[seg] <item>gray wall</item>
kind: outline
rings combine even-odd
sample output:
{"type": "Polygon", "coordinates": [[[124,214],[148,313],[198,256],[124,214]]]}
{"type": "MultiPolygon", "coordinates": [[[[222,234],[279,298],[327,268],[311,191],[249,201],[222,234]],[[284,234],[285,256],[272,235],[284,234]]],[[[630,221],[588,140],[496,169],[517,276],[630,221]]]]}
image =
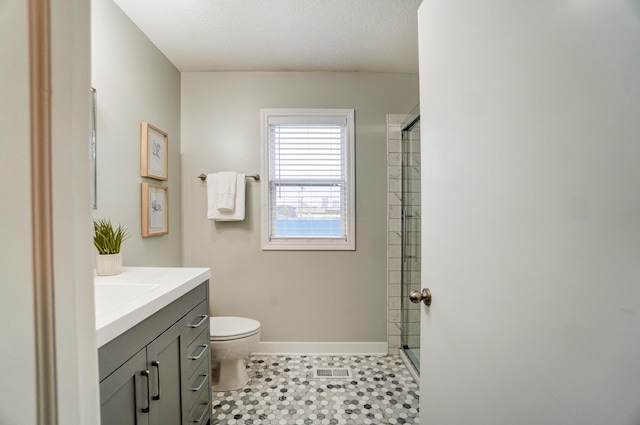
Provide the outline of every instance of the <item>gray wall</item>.
{"type": "Polygon", "coordinates": [[[183,265],[212,268],[211,307],[213,315],[240,315],[254,318],[262,322],[262,340],[276,342],[386,342],[386,114],[409,112],[418,103],[418,78],[411,74],[341,73],[182,73],[183,256],[183,265]],[[216,222],[206,219],[206,185],[196,178],[201,173],[234,170],[251,174],[260,172],[260,108],[354,108],[356,112],[356,158],[357,250],[353,252],[331,252],[262,251],[260,241],[260,182],[247,182],[247,216],[244,222],[216,222]]]}
{"type": "Polygon", "coordinates": [[[180,211],[181,183],[179,154],[180,150],[180,73],[167,59],[111,0],[92,0],[92,86],[97,90],[98,108],[97,112],[98,152],[98,208],[94,213],[95,218],[105,217],[128,228],[132,236],[122,247],[124,265],[139,266],[181,266],[181,240],[180,211]],[[169,141],[169,159],[168,182],[162,182],[140,177],[140,122],[148,122],[168,133],[169,141]],[[141,238],[141,185],[143,181],[169,186],[169,235],[141,238]]]}

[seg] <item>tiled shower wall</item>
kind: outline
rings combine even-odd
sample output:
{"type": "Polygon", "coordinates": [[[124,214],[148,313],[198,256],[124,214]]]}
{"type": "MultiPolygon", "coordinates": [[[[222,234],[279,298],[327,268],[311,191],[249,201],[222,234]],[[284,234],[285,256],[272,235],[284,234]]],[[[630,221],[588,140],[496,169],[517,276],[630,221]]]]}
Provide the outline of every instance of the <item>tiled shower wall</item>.
{"type": "Polygon", "coordinates": [[[387,226],[388,230],[387,241],[387,256],[388,314],[387,327],[389,354],[397,354],[401,344],[400,330],[401,326],[401,214],[401,123],[406,119],[406,114],[387,114],[387,153],[388,197],[387,226]]]}
{"type": "MultiPolygon", "coordinates": [[[[404,314],[407,340],[409,347],[419,347],[420,335],[420,304],[410,304],[408,310],[402,313],[402,307],[401,275],[402,271],[401,246],[402,217],[401,213],[402,195],[402,170],[401,125],[408,115],[402,114],[387,114],[388,188],[388,221],[387,252],[388,318],[387,327],[389,354],[397,354],[402,344],[401,338],[402,320],[404,314]]],[[[407,236],[408,251],[416,257],[407,259],[412,262],[412,272],[408,275],[410,290],[420,290],[421,286],[420,259],[421,251],[420,247],[421,238],[418,219],[414,223],[408,223],[409,229],[407,236]],[[418,228],[412,228],[416,223],[418,228]]],[[[406,194],[412,198],[413,210],[408,213],[419,217],[420,213],[420,181],[419,158],[412,158],[413,166],[406,170],[410,177],[414,179],[412,186],[415,192],[406,194]]]]}

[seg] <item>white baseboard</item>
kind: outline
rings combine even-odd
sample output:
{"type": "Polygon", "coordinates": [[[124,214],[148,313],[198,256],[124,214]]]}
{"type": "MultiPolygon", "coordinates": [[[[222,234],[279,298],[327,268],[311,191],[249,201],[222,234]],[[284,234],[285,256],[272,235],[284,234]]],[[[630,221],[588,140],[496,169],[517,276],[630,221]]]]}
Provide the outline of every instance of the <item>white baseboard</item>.
{"type": "Polygon", "coordinates": [[[256,349],[253,353],[257,355],[268,354],[272,355],[276,354],[285,355],[293,354],[316,355],[387,355],[388,345],[386,342],[259,342],[256,349]]]}

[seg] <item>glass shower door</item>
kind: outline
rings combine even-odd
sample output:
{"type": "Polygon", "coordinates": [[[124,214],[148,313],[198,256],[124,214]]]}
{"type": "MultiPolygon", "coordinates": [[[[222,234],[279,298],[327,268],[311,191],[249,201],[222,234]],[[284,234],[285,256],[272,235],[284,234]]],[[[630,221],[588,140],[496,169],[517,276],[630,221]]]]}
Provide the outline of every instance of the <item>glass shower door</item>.
{"type": "Polygon", "coordinates": [[[421,291],[421,190],[420,125],[419,105],[409,115],[402,125],[402,236],[401,309],[402,313],[401,338],[401,343],[405,353],[419,372],[420,350],[420,304],[411,303],[408,296],[413,290],[421,291]]]}

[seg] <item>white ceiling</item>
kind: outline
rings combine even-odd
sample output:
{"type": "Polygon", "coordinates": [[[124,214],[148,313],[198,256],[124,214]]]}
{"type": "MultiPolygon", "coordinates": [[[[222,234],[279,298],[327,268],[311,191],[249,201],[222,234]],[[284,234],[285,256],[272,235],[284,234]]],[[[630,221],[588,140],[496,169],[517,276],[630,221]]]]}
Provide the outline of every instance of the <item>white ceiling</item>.
{"type": "Polygon", "coordinates": [[[180,71],[360,71],[418,73],[417,9],[422,0],[114,0],[119,6],[180,71]]]}

